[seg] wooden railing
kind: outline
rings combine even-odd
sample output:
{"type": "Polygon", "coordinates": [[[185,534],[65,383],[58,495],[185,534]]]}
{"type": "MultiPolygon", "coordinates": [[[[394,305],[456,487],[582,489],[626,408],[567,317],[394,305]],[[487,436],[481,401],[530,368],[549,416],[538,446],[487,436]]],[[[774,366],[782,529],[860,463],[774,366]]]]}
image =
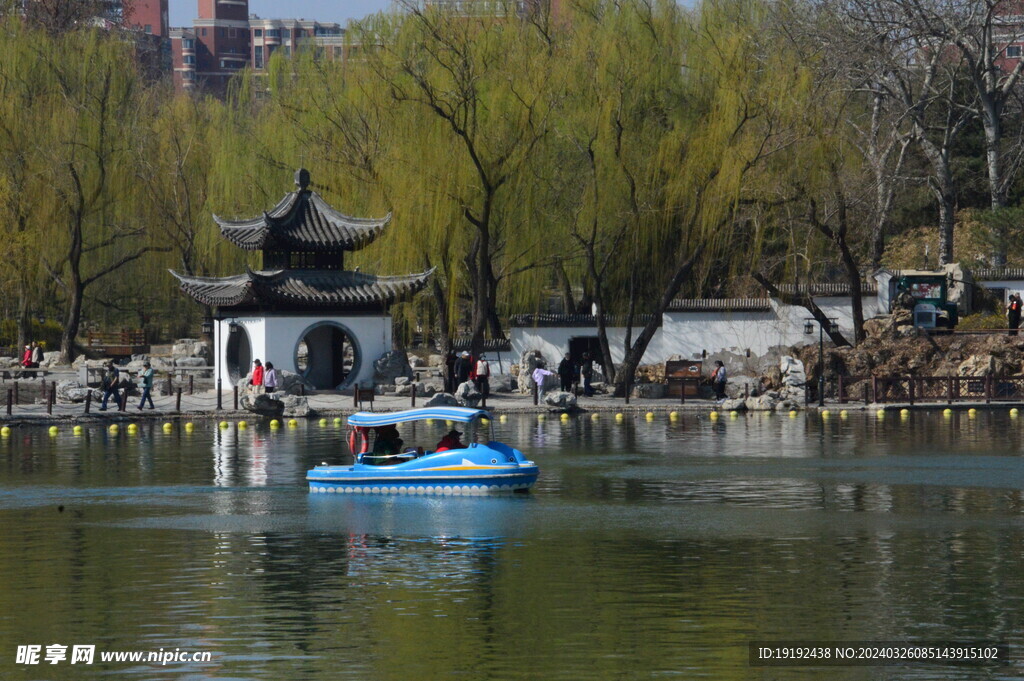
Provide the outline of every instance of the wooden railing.
{"type": "Polygon", "coordinates": [[[837,395],[840,404],[856,401],[868,403],[904,402],[911,404],[917,402],[988,402],[1004,400],[1024,401],[1024,377],[960,376],[843,376],[838,377],[837,395]]]}
{"type": "Polygon", "coordinates": [[[128,329],[118,332],[100,332],[90,331],[87,335],[87,345],[89,349],[98,354],[109,356],[128,356],[147,352],[148,346],[145,341],[144,331],[140,329],[128,329]]]}

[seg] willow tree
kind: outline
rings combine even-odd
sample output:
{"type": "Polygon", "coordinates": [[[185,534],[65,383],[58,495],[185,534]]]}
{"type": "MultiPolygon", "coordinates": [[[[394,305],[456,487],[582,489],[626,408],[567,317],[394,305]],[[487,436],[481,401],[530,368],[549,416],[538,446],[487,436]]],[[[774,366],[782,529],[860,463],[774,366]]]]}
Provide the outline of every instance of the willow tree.
{"type": "Polygon", "coordinates": [[[48,158],[44,176],[49,186],[45,196],[38,197],[37,208],[45,211],[54,228],[47,231],[42,263],[64,296],[64,326],[61,341],[61,361],[70,362],[74,356],[74,343],[80,327],[86,290],[129,263],[160,247],[146,240],[146,226],[138,220],[137,158],[133,146],[142,144],[139,131],[144,111],[142,90],[133,67],[133,46],[98,30],[76,30],[54,37],[34,35],[41,65],[35,76],[46,84],[38,99],[39,110],[47,112],[44,134],[48,158]]]}
{"type": "Polygon", "coordinates": [[[363,28],[361,42],[376,46],[365,51],[367,63],[405,123],[398,130],[405,144],[404,173],[417,173],[446,190],[444,213],[458,212],[457,222],[451,224],[448,242],[461,249],[459,266],[465,272],[466,290],[471,299],[470,326],[473,348],[478,351],[487,332],[496,338],[504,336],[498,310],[502,276],[500,261],[509,257],[521,261],[522,244],[534,244],[536,222],[515,217],[522,204],[523,172],[536,148],[548,133],[550,106],[546,93],[550,85],[547,40],[534,24],[520,21],[514,16],[465,17],[441,10],[422,11],[410,4],[405,15],[381,17],[363,28]],[[423,149],[420,135],[437,142],[444,154],[408,154],[414,148],[423,149]],[[520,195],[513,196],[510,188],[518,186],[520,195]],[[440,163],[424,163],[431,156],[440,163]]]}
{"type": "Polygon", "coordinates": [[[47,158],[45,151],[48,141],[44,132],[47,117],[40,107],[45,84],[36,76],[41,66],[38,52],[32,48],[32,35],[20,20],[9,20],[0,25],[0,34],[4,38],[0,44],[0,209],[9,218],[0,225],[7,256],[0,263],[0,275],[4,290],[12,292],[16,300],[17,343],[20,348],[29,341],[32,315],[44,312],[40,285],[39,246],[48,226],[39,220],[40,215],[35,206],[38,197],[48,191],[42,178],[47,158]]]}

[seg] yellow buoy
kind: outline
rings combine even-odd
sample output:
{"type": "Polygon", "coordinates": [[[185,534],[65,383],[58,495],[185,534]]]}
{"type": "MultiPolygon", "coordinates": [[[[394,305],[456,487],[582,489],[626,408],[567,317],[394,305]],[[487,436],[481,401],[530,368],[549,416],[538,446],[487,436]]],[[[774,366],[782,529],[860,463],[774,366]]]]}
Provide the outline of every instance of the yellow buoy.
{"type": "Polygon", "coordinates": [[[560,416],[560,420],[564,421],[568,421],[569,419],[569,415],[566,413],[562,413],[560,416]]]}
{"type": "Polygon", "coordinates": [[[486,425],[490,423],[490,419],[486,417],[481,417],[479,421],[481,424],[486,425]]]}
{"type": "Polygon", "coordinates": [[[679,416],[678,412],[674,411],[673,411],[669,413],[669,416],[670,420],[676,420],[679,416]]]}
{"type": "Polygon", "coordinates": [[[119,429],[118,425],[116,424],[111,424],[108,430],[112,433],[117,433],[119,429]]]}
{"type": "MultiPolygon", "coordinates": [[[[338,426],[342,424],[343,420],[341,417],[335,417],[333,420],[334,425],[338,426]]],[[[429,423],[432,420],[428,420],[429,423]]]]}
{"type": "Polygon", "coordinates": [[[327,419],[323,418],[319,420],[319,426],[324,427],[328,425],[328,423],[327,419]]]}
{"type": "Polygon", "coordinates": [[[184,427],[186,432],[193,432],[194,428],[194,424],[191,422],[187,422],[184,427]]]}
{"type": "Polygon", "coordinates": [[[229,427],[229,425],[227,421],[222,421],[218,424],[220,428],[225,429],[229,427]]]}
{"type": "Polygon", "coordinates": [[[448,427],[449,425],[449,427],[454,425],[454,422],[450,420],[446,420],[445,422],[448,427]]]}
{"type": "Polygon", "coordinates": [[[848,411],[844,409],[839,412],[839,415],[841,419],[847,419],[848,417],[848,411]]]}
{"type": "Polygon", "coordinates": [[[73,428],[73,434],[77,435],[81,435],[83,431],[83,427],[79,425],[75,425],[73,428]]]}
{"type": "Polygon", "coordinates": [[[949,417],[951,416],[953,412],[951,408],[947,408],[942,411],[944,416],[949,417]]]}
{"type": "Polygon", "coordinates": [[[714,411],[713,411],[709,413],[709,418],[712,420],[716,420],[720,417],[719,416],[718,412],[714,411]]]}
{"type": "Polygon", "coordinates": [[[170,430],[174,427],[173,426],[170,422],[167,422],[163,424],[163,428],[165,431],[170,430]]]}
{"type": "Polygon", "coordinates": [[[499,416],[499,422],[504,423],[507,421],[507,416],[503,414],[499,416]]]}
{"type": "Polygon", "coordinates": [[[909,409],[904,408],[900,410],[900,413],[901,417],[905,417],[903,418],[909,417],[910,413],[909,409]]]}
{"type": "Polygon", "coordinates": [[[968,410],[968,415],[970,418],[974,418],[976,416],[977,412],[975,408],[972,408],[968,410]]]}
{"type": "Polygon", "coordinates": [[[0,436],[6,437],[10,436],[11,432],[11,429],[7,426],[3,426],[0,430],[0,436]]]}
{"type": "MultiPolygon", "coordinates": [[[[537,419],[538,421],[542,421],[545,420],[545,415],[542,413],[537,415],[537,419]]],[[[446,423],[451,423],[450,421],[446,423]]]]}
{"type": "Polygon", "coordinates": [[[429,424],[433,424],[434,420],[432,419],[426,419],[426,424],[431,425],[429,424]]]}
{"type": "Polygon", "coordinates": [[[1013,417],[1017,417],[1019,414],[1019,410],[1016,408],[1011,408],[1009,412],[1010,416],[1013,417]]]}
{"type": "Polygon", "coordinates": [[[53,436],[57,435],[59,432],[59,430],[57,426],[51,426],[49,429],[49,433],[52,437],[53,436]]]}
{"type": "Polygon", "coordinates": [[[616,413],[615,416],[615,420],[617,421],[621,421],[624,419],[624,415],[621,413],[616,413]]]}
{"type": "Polygon", "coordinates": [[[240,429],[247,429],[247,425],[248,425],[246,421],[242,420],[237,423],[237,428],[240,429]]]}
{"type": "Polygon", "coordinates": [[[298,421],[295,419],[290,419],[288,423],[288,426],[293,428],[298,426],[298,421]]]}
{"type": "Polygon", "coordinates": [[[791,410],[787,413],[791,419],[795,419],[799,413],[795,410],[791,410]]]}
{"type": "Polygon", "coordinates": [[[654,413],[648,411],[645,415],[645,419],[648,421],[653,421],[655,417],[654,413]]]}
{"type": "Polygon", "coordinates": [[[277,427],[281,425],[280,423],[281,422],[276,419],[272,419],[270,422],[270,426],[273,427],[277,427]]]}
{"type": "Polygon", "coordinates": [[[831,415],[829,410],[827,409],[821,409],[820,414],[823,418],[827,418],[831,415]]]}
{"type": "Polygon", "coordinates": [[[730,411],[730,419],[734,419],[738,418],[738,411],[734,410],[730,411]]]}
{"type": "Polygon", "coordinates": [[[127,431],[130,433],[134,433],[136,432],[138,428],[137,424],[133,423],[132,423],[127,426],[127,431]]]}
{"type": "Polygon", "coordinates": [[[885,417],[885,410],[883,409],[877,409],[876,414],[877,418],[882,419],[885,417]]]}
{"type": "Polygon", "coordinates": [[[599,420],[600,416],[599,414],[595,412],[596,413],[592,413],[591,418],[594,422],[595,421],[599,420]]]}

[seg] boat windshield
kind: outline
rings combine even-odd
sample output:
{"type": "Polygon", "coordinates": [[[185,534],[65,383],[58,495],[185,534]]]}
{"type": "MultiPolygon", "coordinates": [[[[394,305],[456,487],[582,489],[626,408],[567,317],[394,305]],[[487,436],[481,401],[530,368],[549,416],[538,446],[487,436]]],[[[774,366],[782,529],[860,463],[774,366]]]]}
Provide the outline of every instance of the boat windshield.
{"type": "MultiPolygon", "coordinates": [[[[449,430],[444,431],[438,442],[418,443],[407,443],[402,437],[397,424],[386,424],[374,427],[358,427],[353,429],[350,439],[350,445],[357,462],[367,465],[394,465],[414,458],[446,451],[465,448],[480,441],[481,434],[480,419],[476,418],[466,423],[450,422],[449,430]],[[357,431],[361,434],[361,445],[357,452],[357,431]]],[[[488,431],[489,439],[493,441],[493,425],[488,422],[488,431]]]]}

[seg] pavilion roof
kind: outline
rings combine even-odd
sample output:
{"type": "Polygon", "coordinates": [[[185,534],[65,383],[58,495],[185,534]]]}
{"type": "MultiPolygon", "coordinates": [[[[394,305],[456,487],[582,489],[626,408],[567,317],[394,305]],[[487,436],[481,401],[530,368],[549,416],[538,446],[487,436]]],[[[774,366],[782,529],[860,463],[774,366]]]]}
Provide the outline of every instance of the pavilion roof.
{"type": "Polygon", "coordinates": [[[249,220],[229,220],[213,215],[222,235],[238,247],[247,250],[277,249],[304,252],[333,252],[341,250],[355,251],[364,247],[377,238],[391,220],[391,213],[381,218],[358,218],[346,215],[334,209],[316,192],[308,189],[309,173],[300,169],[296,174],[298,189],[287,194],[272,210],[249,220]]]}
{"type": "Polygon", "coordinates": [[[413,295],[424,287],[434,270],[403,276],[380,276],[354,271],[332,270],[285,270],[255,271],[247,269],[246,273],[227,277],[200,277],[171,272],[179,281],[183,291],[202,304],[218,307],[258,306],[333,307],[371,307],[388,304],[413,295]]]}

